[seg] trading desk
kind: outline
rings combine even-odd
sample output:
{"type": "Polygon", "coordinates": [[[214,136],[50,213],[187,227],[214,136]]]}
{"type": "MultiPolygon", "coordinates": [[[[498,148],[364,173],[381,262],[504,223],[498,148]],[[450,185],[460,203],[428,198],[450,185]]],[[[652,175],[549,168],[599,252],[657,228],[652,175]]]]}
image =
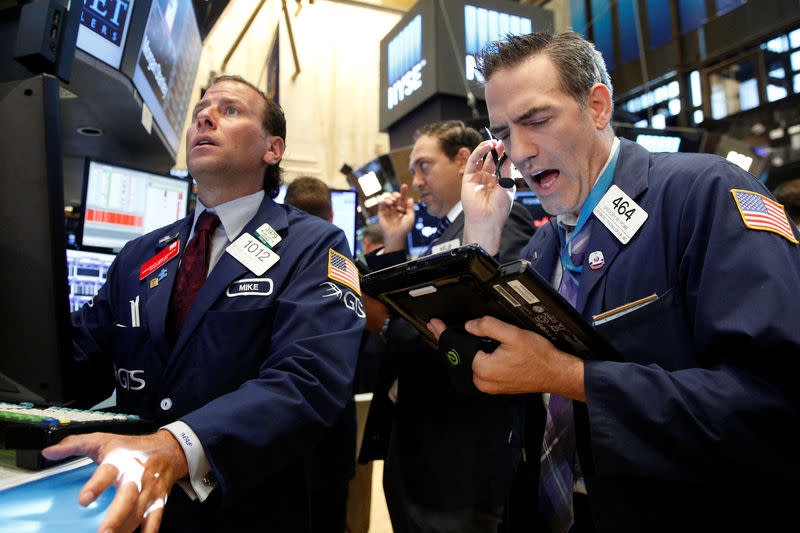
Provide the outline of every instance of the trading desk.
{"type": "Polygon", "coordinates": [[[19,479],[19,470],[13,471],[0,463],[0,530],[4,533],[90,533],[96,532],[115,493],[114,487],[110,488],[100,495],[96,501],[84,508],[78,502],[78,495],[82,487],[95,471],[97,465],[87,460],[51,468],[45,471],[31,472],[27,479],[19,479]],[[16,485],[9,488],[1,488],[12,484],[16,485]]]}

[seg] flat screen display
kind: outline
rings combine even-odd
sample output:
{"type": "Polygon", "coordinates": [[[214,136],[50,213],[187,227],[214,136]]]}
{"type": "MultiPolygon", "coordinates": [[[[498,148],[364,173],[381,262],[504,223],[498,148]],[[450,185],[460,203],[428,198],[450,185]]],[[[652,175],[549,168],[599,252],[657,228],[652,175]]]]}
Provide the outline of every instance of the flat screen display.
{"type": "Polygon", "coordinates": [[[91,300],[106,280],[108,269],[116,256],[114,254],[72,249],[66,249],[67,272],[69,291],[70,312],[75,311],[81,308],[87,301],[91,300]]]}
{"type": "Polygon", "coordinates": [[[120,67],[121,59],[125,46],[132,12],[134,5],[134,0],[84,0],[81,14],[81,18],[77,38],[77,47],[98,59],[117,69],[120,67]]]}
{"type": "Polygon", "coordinates": [[[153,0],[151,6],[133,73],[133,84],[152,114],[153,119],[159,128],[173,154],[177,152],[196,74],[202,45],[193,6],[191,0],[153,0]]]}
{"type": "Polygon", "coordinates": [[[427,250],[435,233],[439,223],[440,219],[428,213],[424,204],[414,203],[415,219],[412,229],[407,238],[409,254],[412,258],[416,258],[427,250]]]}
{"type": "Polygon", "coordinates": [[[470,81],[475,80],[484,82],[483,76],[475,70],[476,62],[476,57],[488,43],[504,39],[508,35],[519,35],[528,34],[533,31],[533,24],[531,18],[511,14],[467,4],[464,8],[465,42],[466,57],[465,62],[465,71],[466,79],[470,81]]]}
{"type": "Polygon", "coordinates": [[[81,236],[81,247],[94,247],[117,251],[121,249],[128,241],[183,218],[188,212],[191,181],[185,179],[138,170],[88,159],[85,170],[83,209],[81,236]]]}
{"type": "MultiPolygon", "coordinates": [[[[331,199],[333,218],[332,223],[343,231],[347,238],[351,254],[355,254],[357,217],[357,191],[353,190],[347,190],[331,189],[331,199]]],[[[287,186],[284,184],[280,186],[278,195],[273,200],[278,203],[284,203],[287,186]]]]}
{"type": "Polygon", "coordinates": [[[535,227],[539,227],[547,223],[552,217],[543,208],[540,201],[536,196],[534,192],[528,189],[522,190],[518,189],[515,194],[514,200],[524,206],[531,214],[533,218],[535,227]]]}
{"type": "Polygon", "coordinates": [[[353,190],[331,190],[331,196],[333,216],[332,223],[344,231],[349,243],[351,254],[355,254],[357,192],[353,190]]]}
{"type": "Polygon", "coordinates": [[[636,136],[636,142],[644,147],[649,151],[654,152],[678,152],[680,147],[681,138],[677,136],[642,134],[636,136]]]}

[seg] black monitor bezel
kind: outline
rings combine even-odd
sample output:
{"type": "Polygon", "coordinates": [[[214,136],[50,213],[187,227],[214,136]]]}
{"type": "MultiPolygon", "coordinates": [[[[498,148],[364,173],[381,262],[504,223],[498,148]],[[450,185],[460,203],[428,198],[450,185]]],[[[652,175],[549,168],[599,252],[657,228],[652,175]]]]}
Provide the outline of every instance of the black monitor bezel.
{"type": "MultiPolygon", "coordinates": [[[[13,252],[4,263],[3,276],[13,284],[4,291],[4,306],[10,316],[3,321],[4,354],[0,362],[0,372],[15,385],[17,391],[5,390],[0,393],[0,400],[12,402],[28,401],[39,404],[60,404],[72,398],[74,391],[65,371],[68,358],[72,356],[66,261],[62,150],[60,136],[60,104],[58,79],[48,75],[40,75],[29,79],[0,86],[0,102],[12,102],[4,116],[7,125],[3,137],[5,167],[3,196],[20,215],[13,218],[19,226],[6,237],[5,244],[13,252]],[[25,193],[25,187],[38,187],[37,191],[25,193]],[[38,208],[45,204],[46,213],[38,208]],[[25,143],[16,142],[24,137],[25,143]]],[[[14,213],[10,208],[5,214],[14,213]]]]}

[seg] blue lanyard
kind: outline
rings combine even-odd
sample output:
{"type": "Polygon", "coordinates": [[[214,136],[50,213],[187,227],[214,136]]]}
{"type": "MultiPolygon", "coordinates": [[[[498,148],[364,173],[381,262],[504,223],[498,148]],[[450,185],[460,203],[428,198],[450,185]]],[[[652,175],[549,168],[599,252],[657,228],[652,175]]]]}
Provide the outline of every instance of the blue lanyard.
{"type": "Polygon", "coordinates": [[[585,224],[591,215],[594,209],[610,187],[612,182],[619,154],[619,144],[614,152],[606,168],[597,181],[590,192],[580,212],[577,223],[568,241],[566,237],[566,230],[559,225],[558,230],[561,247],[561,263],[563,268],[572,276],[572,272],[580,273],[583,267],[574,265],[569,250],[569,245],[585,224]]]}

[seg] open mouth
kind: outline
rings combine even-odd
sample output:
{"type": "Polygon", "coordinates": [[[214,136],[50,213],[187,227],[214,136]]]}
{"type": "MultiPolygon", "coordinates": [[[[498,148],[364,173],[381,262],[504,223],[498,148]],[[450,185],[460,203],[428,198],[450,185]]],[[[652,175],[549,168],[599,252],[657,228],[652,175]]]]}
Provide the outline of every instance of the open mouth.
{"type": "Polygon", "coordinates": [[[215,143],[210,140],[206,139],[202,139],[198,141],[197,141],[194,146],[196,147],[200,146],[204,146],[208,145],[215,146],[215,143]]]}
{"type": "Polygon", "coordinates": [[[529,180],[537,184],[541,189],[547,189],[551,187],[556,181],[560,174],[559,170],[551,169],[546,169],[530,176],[529,180]]]}

